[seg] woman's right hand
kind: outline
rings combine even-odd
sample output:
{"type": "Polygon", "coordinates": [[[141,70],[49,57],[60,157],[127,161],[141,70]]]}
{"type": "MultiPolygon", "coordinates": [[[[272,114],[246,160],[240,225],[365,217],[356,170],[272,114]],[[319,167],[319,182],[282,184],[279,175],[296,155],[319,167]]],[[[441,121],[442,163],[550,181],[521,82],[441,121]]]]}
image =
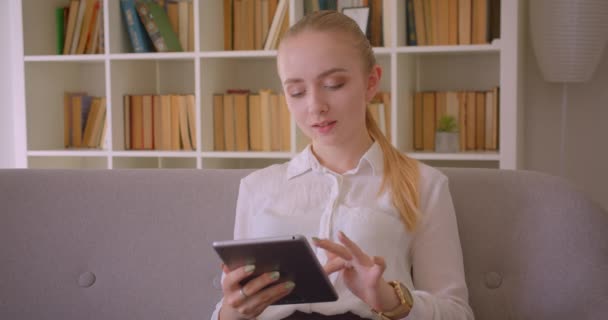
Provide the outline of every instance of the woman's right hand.
{"type": "Polygon", "coordinates": [[[249,281],[242,287],[239,282],[252,274],[255,270],[255,266],[251,265],[244,266],[231,271],[224,265],[221,266],[225,275],[222,285],[223,295],[223,302],[220,310],[219,317],[222,320],[231,320],[254,319],[266,309],[271,304],[289,294],[293,289],[295,285],[293,282],[285,282],[274,284],[279,278],[279,272],[271,272],[263,274],[249,281]]]}

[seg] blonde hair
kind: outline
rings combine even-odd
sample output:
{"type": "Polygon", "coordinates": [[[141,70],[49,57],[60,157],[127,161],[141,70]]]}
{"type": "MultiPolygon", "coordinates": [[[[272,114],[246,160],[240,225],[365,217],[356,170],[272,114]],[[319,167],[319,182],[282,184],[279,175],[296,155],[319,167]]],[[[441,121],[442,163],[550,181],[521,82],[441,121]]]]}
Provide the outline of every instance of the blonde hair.
{"type": "MultiPolygon", "coordinates": [[[[398,210],[407,230],[412,231],[417,224],[419,217],[418,213],[419,201],[419,170],[418,161],[403,154],[395,148],[382,132],[372,116],[369,109],[367,109],[365,119],[367,129],[372,139],[378,143],[384,155],[384,172],[379,195],[390,189],[392,204],[398,210]]],[[[351,36],[354,41],[353,45],[360,53],[364,71],[369,75],[376,63],[372,47],[364,34],[354,20],[336,11],[318,11],[304,17],[289,29],[282,38],[282,40],[295,36],[306,30],[319,31],[325,32],[330,31],[342,32],[351,36]]]]}

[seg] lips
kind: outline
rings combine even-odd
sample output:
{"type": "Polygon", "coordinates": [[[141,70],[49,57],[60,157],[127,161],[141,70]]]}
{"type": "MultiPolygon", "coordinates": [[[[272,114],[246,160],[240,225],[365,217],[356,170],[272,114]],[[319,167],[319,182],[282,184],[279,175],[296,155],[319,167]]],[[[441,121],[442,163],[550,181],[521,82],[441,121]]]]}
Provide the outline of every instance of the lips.
{"type": "Polygon", "coordinates": [[[335,126],[337,122],[338,121],[324,121],[315,124],[312,126],[318,133],[322,134],[326,134],[330,133],[335,126]]]}

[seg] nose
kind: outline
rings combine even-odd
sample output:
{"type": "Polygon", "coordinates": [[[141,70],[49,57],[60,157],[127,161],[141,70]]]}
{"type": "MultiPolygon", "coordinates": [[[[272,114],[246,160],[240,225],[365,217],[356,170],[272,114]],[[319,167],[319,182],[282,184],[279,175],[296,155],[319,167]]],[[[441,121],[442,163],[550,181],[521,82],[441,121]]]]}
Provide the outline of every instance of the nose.
{"type": "Polygon", "coordinates": [[[308,109],[309,113],[316,114],[320,114],[328,112],[329,107],[323,94],[321,91],[315,88],[309,91],[308,99],[307,104],[308,102],[308,109]]]}

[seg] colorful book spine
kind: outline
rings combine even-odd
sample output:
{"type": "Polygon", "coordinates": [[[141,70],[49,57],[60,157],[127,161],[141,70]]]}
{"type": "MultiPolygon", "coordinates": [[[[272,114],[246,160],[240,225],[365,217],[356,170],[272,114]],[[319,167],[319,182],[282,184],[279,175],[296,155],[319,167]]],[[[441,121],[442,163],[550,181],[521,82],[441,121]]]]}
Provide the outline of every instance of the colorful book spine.
{"type": "Polygon", "coordinates": [[[131,42],[133,48],[133,52],[138,53],[152,52],[154,48],[152,48],[148,37],[140,20],[139,20],[135,4],[135,0],[121,0],[120,3],[123,16],[131,42]]]}
{"type": "Polygon", "coordinates": [[[173,31],[168,17],[163,7],[154,2],[150,2],[141,0],[136,0],[136,8],[140,18],[153,44],[158,52],[165,52],[169,51],[174,52],[179,52],[183,51],[178,38],[174,31],[173,31]]]}

